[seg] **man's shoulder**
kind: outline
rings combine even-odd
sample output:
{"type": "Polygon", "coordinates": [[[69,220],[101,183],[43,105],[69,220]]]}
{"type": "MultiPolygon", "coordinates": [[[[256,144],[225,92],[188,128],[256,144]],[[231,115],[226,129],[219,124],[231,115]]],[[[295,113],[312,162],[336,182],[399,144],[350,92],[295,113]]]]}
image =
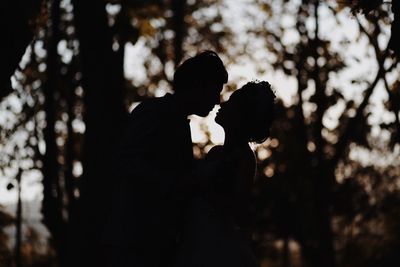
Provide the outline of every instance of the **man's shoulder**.
{"type": "Polygon", "coordinates": [[[165,115],[166,112],[170,111],[173,104],[171,100],[170,101],[170,97],[167,93],[167,95],[160,97],[149,98],[140,103],[137,107],[134,108],[130,114],[131,117],[141,116],[145,115],[147,118],[147,116],[158,115],[165,115]]]}

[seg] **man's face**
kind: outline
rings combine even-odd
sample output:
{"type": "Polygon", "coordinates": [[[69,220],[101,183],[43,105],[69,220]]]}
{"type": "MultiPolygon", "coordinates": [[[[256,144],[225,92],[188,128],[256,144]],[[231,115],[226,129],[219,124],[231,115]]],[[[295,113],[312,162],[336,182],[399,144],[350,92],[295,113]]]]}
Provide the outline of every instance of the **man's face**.
{"type": "Polygon", "coordinates": [[[193,100],[194,114],[203,117],[207,116],[212,109],[213,109],[215,105],[220,103],[220,95],[223,88],[223,83],[211,83],[209,84],[204,84],[199,86],[195,91],[196,92],[193,96],[193,100]]]}

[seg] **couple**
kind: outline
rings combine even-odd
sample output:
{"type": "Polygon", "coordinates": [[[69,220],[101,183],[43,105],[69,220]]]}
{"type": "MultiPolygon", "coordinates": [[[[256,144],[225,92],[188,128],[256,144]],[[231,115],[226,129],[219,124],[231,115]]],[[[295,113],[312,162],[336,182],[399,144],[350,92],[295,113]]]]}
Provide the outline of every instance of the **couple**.
{"type": "Polygon", "coordinates": [[[211,267],[215,266],[248,267],[258,266],[250,248],[246,229],[249,225],[248,204],[256,166],[254,153],[249,146],[249,142],[262,143],[269,135],[269,128],[273,119],[273,104],[275,96],[267,82],[251,82],[234,92],[228,101],[222,104],[215,120],[225,131],[225,145],[213,147],[201,164],[194,165],[190,127],[187,116],[193,114],[204,117],[220,102],[220,93],[228,78],[227,72],[219,56],[211,51],[205,51],[183,62],[175,71],[173,83],[174,94],[168,94],[163,97],[150,99],[143,102],[133,110],[116,163],[119,180],[114,196],[106,234],[109,246],[109,267],[193,267],[198,266],[211,267]]]}

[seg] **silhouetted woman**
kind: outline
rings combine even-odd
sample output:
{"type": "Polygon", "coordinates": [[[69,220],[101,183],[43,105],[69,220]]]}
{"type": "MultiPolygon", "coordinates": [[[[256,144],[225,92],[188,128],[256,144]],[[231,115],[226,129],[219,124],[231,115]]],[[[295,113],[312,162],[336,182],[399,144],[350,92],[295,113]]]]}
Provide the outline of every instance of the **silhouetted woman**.
{"type": "Polygon", "coordinates": [[[227,102],[222,103],[215,120],[225,130],[225,140],[223,145],[213,147],[208,154],[199,172],[208,176],[207,189],[193,198],[188,205],[186,217],[184,224],[180,247],[177,257],[177,267],[222,267],[226,266],[233,267],[254,267],[259,266],[250,247],[250,238],[248,234],[248,229],[251,220],[249,210],[249,203],[256,170],[256,159],[254,153],[249,145],[250,142],[263,143],[269,136],[269,129],[274,117],[273,107],[275,96],[268,82],[249,82],[232,94],[227,102]]]}

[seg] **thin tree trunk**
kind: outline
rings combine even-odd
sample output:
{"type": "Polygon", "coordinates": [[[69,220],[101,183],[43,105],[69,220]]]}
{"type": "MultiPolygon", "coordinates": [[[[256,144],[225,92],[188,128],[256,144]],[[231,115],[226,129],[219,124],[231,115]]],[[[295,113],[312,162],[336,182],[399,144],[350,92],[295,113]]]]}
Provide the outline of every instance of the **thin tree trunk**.
{"type": "Polygon", "coordinates": [[[44,138],[46,146],[46,150],[43,159],[43,199],[42,203],[43,221],[51,234],[53,243],[58,255],[60,264],[62,267],[65,260],[65,241],[66,237],[65,228],[65,223],[62,216],[62,210],[63,206],[62,199],[62,193],[59,184],[59,175],[58,150],[56,142],[55,124],[56,120],[56,103],[55,92],[59,85],[59,66],[57,48],[58,42],[60,38],[59,26],[60,12],[60,0],[53,0],[51,4],[51,24],[48,38],[47,79],[44,85],[43,89],[45,97],[44,108],[46,116],[46,126],[44,130],[44,138]]]}
{"type": "MultiPolygon", "coordinates": [[[[297,80],[298,90],[297,89],[298,102],[296,108],[298,127],[300,130],[297,137],[303,150],[297,159],[300,161],[299,165],[302,169],[297,172],[307,175],[298,178],[303,187],[298,189],[299,198],[303,201],[298,202],[298,209],[304,211],[298,217],[300,225],[300,229],[298,237],[302,247],[301,254],[305,266],[319,267],[318,256],[320,252],[320,247],[315,244],[320,243],[320,215],[317,211],[319,210],[318,203],[319,195],[317,195],[320,185],[316,177],[315,164],[316,158],[322,159],[321,150],[321,134],[322,122],[318,123],[315,128],[314,132],[309,132],[309,127],[306,123],[303,110],[303,101],[302,92],[306,89],[309,75],[308,70],[305,69],[305,60],[310,54],[309,47],[304,44],[300,44],[295,55],[297,74],[297,80]],[[309,142],[315,142],[316,150],[320,148],[320,151],[312,154],[307,149],[309,142]],[[312,190],[303,190],[308,187],[312,190]]],[[[302,12],[309,9],[308,2],[299,7],[298,16],[297,31],[311,42],[310,38],[305,30],[305,23],[302,12]]],[[[319,99],[321,99],[321,91],[323,95],[321,85],[317,80],[316,85],[316,93],[319,94],[319,99]]],[[[316,68],[313,74],[318,77],[320,71],[316,68]]],[[[319,112],[323,113],[323,107],[319,104],[319,112]]],[[[318,31],[318,22],[316,19],[316,31],[318,31]]],[[[322,114],[318,117],[322,121],[322,114]]]]}
{"type": "Polygon", "coordinates": [[[16,267],[22,267],[21,257],[21,253],[22,233],[22,213],[21,192],[21,180],[22,170],[20,169],[19,168],[18,173],[16,178],[17,182],[17,192],[18,198],[17,202],[16,219],[16,232],[15,241],[16,239],[15,248],[15,261],[16,267]]]}
{"type": "Polygon", "coordinates": [[[179,64],[182,59],[183,55],[182,46],[183,40],[185,33],[185,23],[184,19],[185,13],[186,0],[173,0],[172,2],[173,20],[173,28],[175,33],[174,44],[174,62],[176,67],[179,64]]]}
{"type": "Polygon", "coordinates": [[[68,214],[68,218],[70,222],[75,215],[77,202],[74,193],[75,187],[76,189],[75,182],[76,178],[73,175],[74,148],[74,134],[72,125],[72,121],[74,118],[74,113],[73,111],[75,99],[74,96],[74,91],[71,85],[67,85],[66,95],[67,111],[68,116],[67,127],[67,139],[65,149],[65,169],[64,174],[65,184],[65,188],[68,199],[68,208],[67,206],[68,214]]]}
{"type": "Polygon", "coordinates": [[[388,47],[393,50],[394,54],[400,59],[400,36],[399,38],[400,32],[400,5],[399,1],[395,0],[391,0],[392,4],[391,8],[394,15],[394,19],[391,26],[391,36],[388,47]]]}
{"type": "Polygon", "coordinates": [[[323,123],[322,122],[325,111],[327,106],[326,101],[325,84],[321,79],[321,70],[318,65],[318,60],[319,56],[317,51],[320,44],[319,33],[319,17],[318,13],[319,9],[319,0],[315,0],[314,5],[315,31],[315,37],[313,41],[314,70],[312,74],[315,85],[317,104],[315,128],[314,136],[316,144],[316,154],[318,163],[313,176],[315,183],[314,189],[317,219],[318,238],[317,251],[318,252],[315,256],[315,267],[321,266],[330,267],[335,267],[335,254],[333,242],[333,235],[331,227],[331,216],[330,212],[331,208],[331,195],[334,178],[331,177],[331,174],[324,175],[326,168],[326,164],[324,152],[325,142],[322,136],[323,123]]]}
{"type": "Polygon", "coordinates": [[[285,267],[290,267],[290,257],[289,240],[288,233],[286,232],[284,237],[283,254],[283,261],[282,266],[285,267]]]}

